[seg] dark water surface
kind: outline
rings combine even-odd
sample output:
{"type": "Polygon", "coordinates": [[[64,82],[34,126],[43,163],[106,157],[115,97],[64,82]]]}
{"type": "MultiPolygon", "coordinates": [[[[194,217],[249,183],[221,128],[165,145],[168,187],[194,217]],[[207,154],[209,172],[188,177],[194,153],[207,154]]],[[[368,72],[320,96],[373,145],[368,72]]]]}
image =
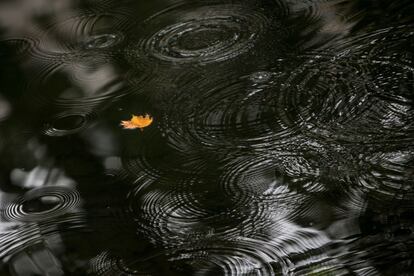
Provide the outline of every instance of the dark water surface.
{"type": "Polygon", "coordinates": [[[414,275],[414,2],[410,0],[263,0],[221,1],[130,0],[0,0],[0,275],[212,275],[414,275]],[[150,114],[154,122],[143,129],[124,129],[119,124],[135,115],[150,114]]]}

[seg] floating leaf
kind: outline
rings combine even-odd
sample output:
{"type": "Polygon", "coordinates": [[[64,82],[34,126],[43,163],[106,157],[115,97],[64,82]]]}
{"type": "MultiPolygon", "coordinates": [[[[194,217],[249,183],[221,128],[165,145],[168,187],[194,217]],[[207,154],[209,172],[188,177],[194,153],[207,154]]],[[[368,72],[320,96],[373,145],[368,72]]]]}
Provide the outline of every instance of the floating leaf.
{"type": "Polygon", "coordinates": [[[137,129],[137,128],[141,129],[141,131],[146,127],[150,125],[153,121],[153,118],[148,114],[143,115],[145,116],[139,115],[132,115],[132,118],[129,120],[125,121],[121,121],[120,125],[125,129],[137,129]]]}

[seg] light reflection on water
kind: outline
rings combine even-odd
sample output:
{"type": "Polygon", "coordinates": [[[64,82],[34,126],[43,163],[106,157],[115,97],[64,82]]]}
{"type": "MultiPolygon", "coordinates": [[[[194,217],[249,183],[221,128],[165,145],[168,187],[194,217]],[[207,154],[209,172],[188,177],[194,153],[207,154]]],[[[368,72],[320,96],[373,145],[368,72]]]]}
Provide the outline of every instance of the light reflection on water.
{"type": "Polygon", "coordinates": [[[414,190],[413,29],[414,5],[408,1],[211,1],[77,1],[22,0],[0,2],[0,274],[11,275],[396,275],[411,275],[413,270],[414,190]],[[119,123],[135,114],[149,114],[154,121],[140,129],[123,129],[119,123]]]}

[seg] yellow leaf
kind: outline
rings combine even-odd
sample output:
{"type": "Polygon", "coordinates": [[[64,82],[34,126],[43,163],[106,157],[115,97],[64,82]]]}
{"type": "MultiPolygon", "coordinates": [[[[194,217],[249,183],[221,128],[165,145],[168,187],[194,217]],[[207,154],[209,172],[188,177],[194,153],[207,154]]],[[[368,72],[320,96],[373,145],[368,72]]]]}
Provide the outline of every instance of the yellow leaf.
{"type": "Polygon", "coordinates": [[[141,131],[146,127],[150,125],[153,121],[153,118],[148,114],[143,115],[145,116],[139,115],[132,115],[132,118],[129,120],[125,121],[121,121],[120,125],[125,129],[137,129],[137,128],[141,129],[141,131]]]}

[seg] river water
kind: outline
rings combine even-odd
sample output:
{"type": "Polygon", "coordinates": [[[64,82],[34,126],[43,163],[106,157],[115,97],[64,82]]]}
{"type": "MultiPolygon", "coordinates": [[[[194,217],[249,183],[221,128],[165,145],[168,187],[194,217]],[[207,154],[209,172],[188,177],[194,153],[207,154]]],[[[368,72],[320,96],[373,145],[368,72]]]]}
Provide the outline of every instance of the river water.
{"type": "Polygon", "coordinates": [[[143,0],[1,0],[0,5],[0,275],[80,275],[167,275],[319,275],[414,275],[414,3],[410,0],[219,0],[215,1],[143,0]]]}

